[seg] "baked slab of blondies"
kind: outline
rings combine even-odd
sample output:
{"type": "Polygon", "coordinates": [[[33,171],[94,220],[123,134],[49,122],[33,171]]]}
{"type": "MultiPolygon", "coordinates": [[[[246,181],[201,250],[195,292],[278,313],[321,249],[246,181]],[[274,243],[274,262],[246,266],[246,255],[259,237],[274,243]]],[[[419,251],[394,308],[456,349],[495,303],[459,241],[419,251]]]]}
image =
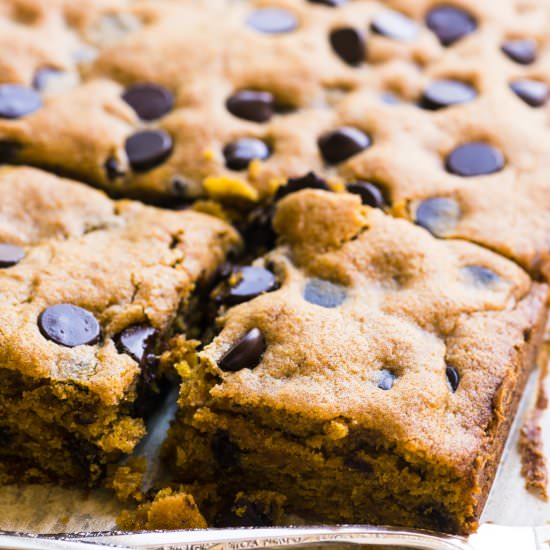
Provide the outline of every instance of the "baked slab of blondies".
{"type": "Polygon", "coordinates": [[[535,363],[546,319],[547,286],[533,282],[517,264],[478,246],[461,240],[440,241],[421,228],[361,205],[357,196],[306,189],[282,199],[273,220],[281,245],[256,264],[236,271],[219,295],[222,304],[219,335],[196,357],[182,344],[176,366],[182,377],[179,415],[169,438],[180,481],[216,481],[220,498],[231,504],[237,495],[236,513],[246,514],[246,493],[254,495],[256,511],[275,499],[273,492],[257,503],[261,491],[275,491],[286,512],[296,514],[310,521],[394,524],[465,533],[475,529],[527,377],[535,363]]]}
{"type": "Polygon", "coordinates": [[[164,211],[128,201],[113,202],[99,191],[30,168],[0,168],[0,286],[3,304],[0,316],[0,456],[2,479],[52,479],[93,483],[101,477],[106,465],[131,452],[145,432],[143,416],[156,381],[155,354],[161,351],[164,339],[178,326],[181,331],[188,309],[196,307],[196,290],[208,281],[231,247],[239,245],[235,231],[220,220],[199,213],[164,211]]]}

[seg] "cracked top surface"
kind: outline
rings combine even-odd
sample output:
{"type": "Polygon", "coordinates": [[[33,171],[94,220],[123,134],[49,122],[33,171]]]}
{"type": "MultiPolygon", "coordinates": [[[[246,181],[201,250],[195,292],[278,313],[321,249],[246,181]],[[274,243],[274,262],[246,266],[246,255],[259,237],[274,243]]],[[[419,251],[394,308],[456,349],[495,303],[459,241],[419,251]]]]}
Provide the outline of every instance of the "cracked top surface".
{"type": "Polygon", "coordinates": [[[28,376],[73,381],[95,392],[106,403],[115,404],[134,381],[139,370],[137,362],[128,355],[118,353],[112,337],[131,325],[148,324],[162,332],[168,329],[178,310],[179,303],[189,296],[197,282],[211,276],[230,248],[238,245],[238,238],[234,230],[221,221],[199,213],[164,211],[129,201],[113,202],[101,193],[80,184],[28,168],[1,168],[0,187],[3,199],[0,208],[0,242],[22,246],[24,258],[15,265],[0,269],[0,290],[5,304],[0,313],[0,362],[4,368],[15,369],[28,376]],[[62,303],[76,305],[90,311],[100,323],[102,336],[98,344],[65,347],[45,338],[38,329],[37,318],[46,307],[62,303]]]}
{"type": "Polygon", "coordinates": [[[0,3],[1,81],[30,85],[42,68],[53,68],[60,72],[47,80],[42,92],[44,106],[16,120],[0,119],[0,159],[48,167],[118,193],[172,201],[197,197],[205,192],[218,199],[248,201],[267,199],[287,176],[298,176],[313,168],[336,187],[359,178],[376,182],[384,192],[390,213],[415,220],[421,202],[440,196],[454,202],[453,213],[435,212],[443,221],[432,227],[438,236],[465,238],[512,258],[535,275],[550,276],[550,207],[548,114],[545,105],[534,107],[511,90],[512,82],[528,79],[550,85],[550,60],[547,29],[550,18],[550,4],[545,0],[453,1],[476,22],[473,31],[445,47],[425,23],[428,13],[440,4],[432,0],[350,1],[335,9],[302,0],[243,1],[207,0],[199,11],[192,0],[88,0],[76,3],[65,0],[4,0],[0,3]],[[445,169],[446,157],[459,145],[473,141],[488,142],[504,157],[504,167],[492,174],[461,178],[445,169]],[[323,133],[344,125],[357,127],[371,136],[371,146],[337,165],[326,165],[316,142],[323,133]],[[174,107],[156,121],[140,121],[132,108],[120,97],[128,86],[145,82],[163,86],[173,95],[174,107]],[[132,169],[125,148],[126,138],[145,128],[163,129],[173,142],[145,171],[132,169]],[[272,93],[276,113],[266,122],[258,123],[235,116],[226,107],[227,98],[241,89],[272,93]],[[459,80],[474,88],[474,96],[469,102],[431,110],[417,107],[425,90],[437,79],[459,80]],[[242,137],[264,140],[270,156],[250,163],[247,170],[226,169],[224,147],[242,137]],[[331,46],[330,32],[349,27],[365,40],[365,63],[348,64],[331,46]],[[293,17],[295,28],[279,34],[257,32],[246,22],[259,8],[280,8],[293,17]],[[391,8],[411,18],[404,40],[381,35],[380,17],[391,8]],[[506,43],[526,39],[534,53],[521,61],[502,51],[506,43]]]}
{"type": "MultiPolygon", "coordinates": [[[[361,205],[357,197],[307,189],[281,200],[274,222],[282,245],[263,260],[277,275],[280,288],[228,309],[220,320],[222,331],[201,355],[204,366],[219,378],[204,403],[208,408],[242,413],[276,429],[303,437],[324,431],[330,436],[335,421],[343,438],[351,429],[382,434],[376,441],[396,444],[405,452],[421,457],[427,454],[454,465],[469,464],[487,442],[486,432],[497,415],[507,414],[510,397],[533,360],[531,342],[537,343],[545,321],[546,286],[531,282],[527,274],[514,263],[471,243],[458,240],[438,241],[423,229],[361,205]],[[234,359],[231,369],[223,370],[228,350],[253,328],[262,331],[266,349],[240,370],[234,359]]],[[[251,357],[241,350],[241,364],[251,357]]]]}

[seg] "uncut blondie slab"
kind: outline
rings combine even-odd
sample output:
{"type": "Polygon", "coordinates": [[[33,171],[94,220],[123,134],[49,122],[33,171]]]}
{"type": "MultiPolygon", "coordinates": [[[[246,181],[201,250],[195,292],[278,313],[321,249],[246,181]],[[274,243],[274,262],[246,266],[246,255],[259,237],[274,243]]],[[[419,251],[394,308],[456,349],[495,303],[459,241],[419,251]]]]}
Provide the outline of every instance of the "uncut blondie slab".
{"type": "MultiPolygon", "coordinates": [[[[273,220],[281,245],[252,266],[236,269],[218,295],[222,304],[219,335],[195,357],[182,344],[176,366],[182,377],[179,415],[169,438],[180,481],[215,481],[221,498],[231,506],[237,494],[236,514],[246,517],[247,505],[260,510],[278,496],[286,511],[311,521],[391,524],[465,533],[474,530],[489,490],[525,381],[536,361],[546,319],[547,286],[535,282],[516,264],[479,246],[460,240],[437,240],[424,229],[361,205],[357,196],[307,189],[282,199],[273,220]],[[247,504],[247,493],[257,500],[247,504]]],[[[274,519],[259,515],[259,521],[268,523],[274,519]]]]}
{"type": "Polygon", "coordinates": [[[188,310],[197,307],[198,293],[224,259],[227,251],[240,243],[235,231],[223,222],[199,213],[164,211],[128,201],[113,202],[102,193],[75,182],[59,178],[34,169],[4,167],[0,171],[0,292],[4,303],[0,315],[0,459],[2,480],[47,479],[95,483],[103,474],[106,465],[131,452],[145,432],[144,418],[157,382],[156,354],[161,352],[164,340],[175,330],[184,330],[188,310]]]}
{"type": "Polygon", "coordinates": [[[550,184],[548,179],[550,148],[546,106],[550,81],[547,20],[550,15],[549,3],[517,0],[467,0],[438,4],[428,0],[346,1],[272,0],[268,1],[203,0],[198,10],[196,0],[149,1],[101,0],[4,0],[0,5],[2,32],[0,54],[0,162],[31,164],[72,176],[121,195],[171,203],[209,197],[239,211],[234,218],[246,224],[248,211],[271,200],[280,184],[313,169],[338,190],[362,181],[373,187],[366,200],[395,215],[419,223],[440,237],[468,239],[511,258],[537,277],[550,276],[550,184]]]}

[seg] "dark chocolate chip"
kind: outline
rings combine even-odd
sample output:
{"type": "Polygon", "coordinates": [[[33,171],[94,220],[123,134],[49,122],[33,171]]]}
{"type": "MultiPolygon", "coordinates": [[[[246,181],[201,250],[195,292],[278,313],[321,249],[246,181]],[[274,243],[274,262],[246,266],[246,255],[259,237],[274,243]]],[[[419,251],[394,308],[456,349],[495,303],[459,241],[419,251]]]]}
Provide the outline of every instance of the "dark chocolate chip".
{"type": "Polygon", "coordinates": [[[387,205],[383,194],[379,187],[371,182],[360,180],[347,184],[347,190],[351,193],[359,195],[363,204],[376,208],[383,208],[387,205]]]}
{"type": "Polygon", "coordinates": [[[453,393],[457,390],[459,384],[460,378],[458,372],[455,368],[451,366],[447,366],[446,369],[446,374],[449,385],[453,393]]]}
{"type": "Polygon", "coordinates": [[[14,162],[17,158],[22,148],[21,144],[14,141],[4,141],[0,140],[0,163],[7,163],[14,162]]]}
{"type": "Polygon", "coordinates": [[[57,69],[52,68],[48,67],[43,68],[39,69],[35,72],[32,83],[32,87],[36,90],[41,91],[46,89],[48,85],[48,81],[53,78],[56,78],[62,72],[57,69]]]}
{"type": "Polygon", "coordinates": [[[120,353],[126,353],[136,361],[141,362],[146,350],[151,344],[158,334],[158,330],[150,326],[144,324],[131,326],[125,329],[115,337],[115,341],[117,348],[120,353]]]}
{"type": "Polygon", "coordinates": [[[379,373],[379,377],[377,387],[383,390],[391,390],[396,380],[396,376],[390,371],[386,369],[382,369],[379,373]]]}
{"type": "Polygon", "coordinates": [[[233,372],[246,368],[252,369],[258,365],[266,348],[265,340],[261,331],[257,328],[253,328],[248,332],[225,353],[218,363],[220,369],[233,372]]]}
{"type": "Polygon", "coordinates": [[[39,109],[42,105],[42,100],[39,94],[31,88],[22,85],[14,84],[0,84],[0,118],[13,119],[19,118],[29,114],[39,109]]]}
{"type": "Polygon", "coordinates": [[[227,470],[233,469],[239,465],[239,449],[237,445],[231,441],[226,431],[218,430],[214,435],[211,442],[211,448],[214,458],[220,467],[227,470]]]}
{"type": "Polygon", "coordinates": [[[347,0],[307,0],[311,3],[323,5],[329,7],[338,7],[344,4],[347,0]]]}
{"type": "Polygon", "coordinates": [[[284,9],[278,8],[260,8],[250,14],[246,20],[246,24],[250,27],[259,32],[269,34],[274,34],[287,33],[296,29],[298,25],[298,19],[294,14],[284,9]]]}
{"type": "Polygon", "coordinates": [[[419,204],[415,214],[415,223],[431,232],[435,236],[439,237],[443,236],[456,227],[461,215],[461,211],[459,205],[454,199],[445,197],[433,197],[425,200],[419,204]]]}
{"type": "Polygon", "coordinates": [[[461,271],[464,275],[470,284],[484,287],[494,285],[502,281],[500,277],[490,269],[476,265],[462,267],[461,271]]]}
{"type": "Polygon", "coordinates": [[[225,159],[225,163],[227,167],[233,170],[242,170],[246,169],[252,160],[256,159],[265,160],[270,156],[270,150],[266,143],[258,139],[252,138],[241,138],[225,146],[223,152],[225,159]]]}
{"type": "Polygon", "coordinates": [[[443,5],[434,8],[428,12],[426,19],[426,23],[429,29],[435,33],[442,45],[449,46],[458,40],[474,31],[477,27],[477,23],[474,17],[464,10],[454,6],[447,5],[443,5]]]}
{"type": "Polygon", "coordinates": [[[523,65],[529,65],[535,61],[537,53],[537,45],[535,41],[531,39],[519,39],[515,40],[510,40],[502,44],[501,49],[511,60],[523,65]]]}
{"type": "Polygon", "coordinates": [[[148,121],[157,119],[165,115],[173,109],[174,103],[174,96],[169,90],[162,86],[151,83],[143,83],[133,85],[127,88],[121,98],[132,107],[140,119],[148,121]]]}
{"type": "Polygon", "coordinates": [[[275,196],[275,202],[287,195],[307,188],[325,190],[331,190],[325,180],[315,174],[314,172],[310,171],[306,175],[295,178],[289,178],[286,185],[279,187],[275,196]]]}
{"type": "Polygon", "coordinates": [[[162,163],[171,154],[173,145],[171,136],[166,132],[162,130],[144,130],[136,133],[127,138],[125,145],[126,152],[129,161],[133,169],[137,171],[146,171],[162,163]]]}
{"type": "Polygon", "coordinates": [[[124,176],[125,172],[120,165],[117,159],[113,157],[111,157],[106,160],[104,165],[105,171],[109,180],[114,180],[120,177],[124,176]]]}
{"type": "Polygon", "coordinates": [[[358,65],[364,61],[366,54],[366,43],[364,33],[360,30],[350,27],[336,28],[331,32],[329,37],[330,43],[335,53],[344,61],[348,64],[354,66],[358,65]]]}
{"type": "Polygon", "coordinates": [[[464,177],[468,177],[491,174],[502,170],[504,166],[504,158],[501,152],[493,146],[483,142],[470,142],[462,145],[453,150],[448,156],[446,160],[446,167],[449,172],[464,177]]]}
{"type": "Polygon", "coordinates": [[[342,286],[323,279],[313,278],[307,282],[304,291],[304,298],[307,302],[326,308],[334,308],[342,304],[346,298],[346,289],[342,286]]]}
{"type": "Polygon", "coordinates": [[[274,97],[270,92],[249,90],[243,90],[235,93],[227,99],[226,106],[229,112],[240,118],[256,122],[267,122],[273,115],[275,106],[274,97]]]}
{"type": "Polygon", "coordinates": [[[0,243],[0,268],[7,268],[15,265],[23,259],[25,255],[25,251],[19,246],[6,243],[0,243]]]}
{"type": "Polygon", "coordinates": [[[94,344],[98,342],[101,334],[100,326],[94,315],[87,310],[71,304],[58,304],[47,308],[38,316],[38,326],[40,331],[44,337],[62,346],[71,347],[82,345],[94,344]]]}
{"type": "Polygon", "coordinates": [[[268,514],[263,512],[258,504],[249,500],[244,497],[240,497],[235,500],[232,510],[238,523],[236,525],[243,527],[268,527],[273,525],[273,521],[268,514]]]}
{"type": "Polygon", "coordinates": [[[385,10],[375,16],[371,24],[371,29],[376,33],[392,39],[403,41],[408,41],[412,40],[417,36],[419,29],[417,23],[404,15],[398,12],[391,10],[385,10]]]}
{"type": "Polygon", "coordinates": [[[371,145],[371,140],[369,136],[357,128],[351,127],[342,127],[321,136],[318,141],[318,146],[325,161],[331,164],[337,164],[366,149],[371,145]]]}
{"type": "Polygon", "coordinates": [[[254,298],[263,293],[273,291],[276,287],[276,279],[273,273],[265,268],[253,266],[244,266],[237,271],[234,275],[238,278],[238,282],[229,288],[224,297],[224,301],[230,305],[234,305],[254,298]]]}
{"type": "Polygon", "coordinates": [[[466,103],[473,100],[477,95],[476,90],[471,86],[463,82],[454,80],[443,79],[432,82],[425,90],[422,96],[420,105],[424,108],[434,110],[458,104],[466,103]]]}
{"type": "Polygon", "coordinates": [[[510,84],[510,87],[515,94],[526,103],[532,107],[539,107],[544,105],[548,98],[549,91],[548,86],[546,83],[540,81],[525,79],[515,81],[510,84]]]}

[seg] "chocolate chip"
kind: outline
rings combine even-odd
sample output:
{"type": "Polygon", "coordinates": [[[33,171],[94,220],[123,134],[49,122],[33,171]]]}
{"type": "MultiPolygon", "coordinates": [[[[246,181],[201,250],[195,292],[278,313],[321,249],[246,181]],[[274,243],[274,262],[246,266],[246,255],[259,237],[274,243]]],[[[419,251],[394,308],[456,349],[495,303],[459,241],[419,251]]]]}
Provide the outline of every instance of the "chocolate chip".
{"type": "Polygon", "coordinates": [[[403,41],[408,41],[412,40],[417,36],[419,28],[415,22],[401,13],[391,10],[386,10],[376,15],[371,23],[371,29],[376,33],[392,39],[403,41]]]}
{"type": "Polygon", "coordinates": [[[317,278],[313,278],[307,282],[304,291],[304,299],[309,303],[326,308],[334,308],[342,304],[346,298],[346,289],[340,285],[331,282],[327,280],[317,278]]]}
{"type": "Polygon", "coordinates": [[[148,325],[142,325],[131,326],[125,329],[115,337],[115,341],[117,348],[120,353],[126,353],[136,361],[141,362],[146,350],[158,335],[158,330],[148,325]]]}
{"type": "Polygon", "coordinates": [[[245,23],[250,27],[259,32],[269,34],[274,34],[287,33],[296,29],[298,25],[298,19],[294,14],[284,9],[278,8],[260,8],[249,15],[245,23]]]}
{"type": "Polygon", "coordinates": [[[329,191],[330,189],[325,180],[315,174],[314,172],[310,171],[306,175],[295,178],[289,178],[286,185],[279,187],[275,196],[274,200],[277,201],[287,195],[307,188],[325,190],[329,191]]]}
{"type": "Polygon", "coordinates": [[[114,180],[125,175],[125,173],[117,159],[113,157],[111,157],[106,160],[104,165],[105,171],[109,180],[114,180]]]}
{"type": "Polygon", "coordinates": [[[535,41],[531,39],[519,39],[515,40],[510,40],[502,44],[501,49],[511,60],[523,65],[529,65],[535,61],[537,53],[537,45],[535,41]]]}
{"type": "Polygon", "coordinates": [[[258,139],[252,138],[241,138],[225,146],[223,150],[223,154],[225,158],[225,163],[227,167],[233,170],[242,170],[246,169],[252,160],[256,159],[265,160],[270,156],[270,150],[266,143],[258,139]]]}
{"type": "Polygon", "coordinates": [[[42,105],[42,100],[39,94],[31,88],[16,84],[0,84],[0,118],[11,119],[16,119],[29,114],[39,109],[42,105]]]}
{"type": "Polygon", "coordinates": [[[429,29],[435,33],[442,45],[449,46],[458,40],[474,31],[477,27],[477,23],[474,17],[464,10],[454,6],[446,5],[436,7],[429,11],[426,17],[426,23],[429,29]]]}
{"type": "Polygon", "coordinates": [[[337,164],[366,149],[371,145],[371,140],[369,136],[357,128],[351,127],[342,127],[327,133],[319,138],[318,143],[321,153],[326,162],[333,164],[337,164]]]}
{"type": "Polygon", "coordinates": [[[276,279],[273,273],[265,268],[253,266],[243,266],[234,275],[239,279],[234,285],[230,286],[224,297],[224,302],[233,305],[252,299],[263,293],[273,291],[276,287],[276,279]]]}
{"type": "Polygon", "coordinates": [[[0,140],[0,163],[7,163],[14,162],[17,158],[22,148],[22,144],[14,141],[4,140],[0,140]]]}
{"type": "Polygon", "coordinates": [[[265,340],[261,331],[257,328],[253,328],[248,332],[225,353],[218,363],[220,370],[235,372],[245,368],[252,369],[258,365],[266,348],[265,340]]]}
{"type": "Polygon", "coordinates": [[[454,80],[443,79],[432,82],[425,90],[422,96],[420,105],[424,108],[434,110],[471,101],[477,96],[476,90],[471,86],[463,82],[454,80]]]}
{"type": "Polygon", "coordinates": [[[232,510],[237,522],[236,526],[245,527],[268,527],[273,525],[273,519],[261,509],[259,504],[249,500],[243,496],[236,498],[232,510]]]}
{"type": "Polygon", "coordinates": [[[0,268],[7,268],[15,265],[23,259],[25,255],[25,251],[19,246],[6,243],[0,243],[0,268]]]}
{"type": "Polygon", "coordinates": [[[504,166],[504,158],[501,152],[493,146],[483,142],[469,142],[458,147],[449,154],[446,160],[446,167],[449,172],[464,177],[468,177],[491,174],[502,170],[504,166]]]}
{"type": "Polygon", "coordinates": [[[57,69],[52,68],[48,67],[43,68],[39,69],[35,72],[32,83],[32,87],[36,90],[41,91],[45,90],[48,86],[48,80],[58,77],[61,71],[57,69]]]}
{"type": "Polygon", "coordinates": [[[136,133],[127,138],[125,145],[125,150],[132,168],[136,171],[146,171],[162,163],[171,154],[173,145],[172,139],[168,133],[162,130],[144,130],[136,133]]]}
{"type": "Polygon", "coordinates": [[[269,92],[249,90],[243,90],[237,92],[228,98],[226,102],[226,106],[229,112],[240,118],[256,122],[266,122],[273,116],[275,104],[273,95],[269,92]]]}
{"type": "Polygon", "coordinates": [[[419,204],[415,214],[415,223],[431,232],[434,236],[439,237],[443,236],[455,228],[461,215],[461,211],[459,205],[454,199],[443,197],[433,197],[425,200],[419,204]]]}
{"type": "Polygon", "coordinates": [[[383,194],[379,187],[372,183],[371,182],[359,180],[346,185],[348,192],[359,195],[363,204],[376,208],[383,208],[387,205],[383,194]]]}
{"type": "Polygon", "coordinates": [[[502,281],[501,279],[497,274],[485,267],[474,265],[462,267],[461,272],[470,284],[483,287],[492,286],[502,281]]]}
{"type": "Polygon", "coordinates": [[[330,7],[338,7],[344,4],[347,0],[308,0],[310,3],[319,4],[330,7]]]}
{"type": "Polygon", "coordinates": [[[549,91],[548,86],[546,83],[534,80],[523,79],[515,81],[510,84],[510,87],[515,94],[526,103],[532,107],[539,107],[545,104],[548,98],[549,91]]]}
{"type": "Polygon", "coordinates": [[[330,43],[335,53],[344,61],[348,64],[354,66],[358,65],[365,59],[366,53],[366,43],[364,33],[361,31],[352,27],[344,27],[335,29],[330,33],[329,37],[330,43]]]}
{"type": "Polygon", "coordinates": [[[453,393],[457,390],[459,384],[460,378],[458,372],[455,368],[451,366],[447,366],[446,369],[446,374],[449,385],[453,393]]]}
{"type": "Polygon", "coordinates": [[[121,98],[132,107],[140,119],[148,121],[154,120],[163,116],[172,110],[174,105],[174,96],[169,90],[162,86],[151,83],[143,83],[133,85],[127,88],[121,98]]]}
{"type": "Polygon", "coordinates": [[[237,445],[230,440],[228,433],[222,430],[218,430],[214,435],[211,442],[211,448],[214,458],[220,467],[228,470],[233,469],[239,465],[239,449],[237,445]]]}
{"type": "Polygon", "coordinates": [[[344,465],[349,468],[360,472],[367,475],[372,475],[374,472],[374,467],[368,462],[354,455],[344,457],[344,465]]]}
{"type": "Polygon", "coordinates": [[[379,388],[386,391],[392,389],[396,379],[396,376],[390,371],[386,369],[383,369],[379,372],[379,376],[377,386],[379,388]]]}
{"type": "Polygon", "coordinates": [[[38,326],[40,331],[44,337],[60,345],[68,347],[73,347],[81,345],[94,344],[98,342],[101,333],[99,324],[94,315],[87,310],[80,307],[69,304],[58,304],[47,308],[38,316],[38,326]]]}

